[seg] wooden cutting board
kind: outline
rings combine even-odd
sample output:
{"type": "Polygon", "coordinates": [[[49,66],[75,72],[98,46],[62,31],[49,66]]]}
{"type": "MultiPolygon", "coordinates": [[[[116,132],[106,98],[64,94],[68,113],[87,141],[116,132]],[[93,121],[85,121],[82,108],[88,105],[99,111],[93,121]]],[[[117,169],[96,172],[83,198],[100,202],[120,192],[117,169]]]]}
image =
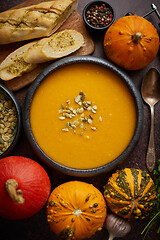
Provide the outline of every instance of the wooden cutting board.
{"type": "MultiPolygon", "coordinates": [[[[80,15],[76,9],[64,23],[57,31],[57,32],[65,29],[73,29],[78,31],[83,34],[84,40],[84,45],[77,51],[72,54],[73,55],[88,55],[93,53],[95,48],[94,43],[90,35],[87,30],[82,18],[80,15]]],[[[39,64],[36,69],[29,73],[24,74],[20,77],[18,77],[8,81],[3,81],[4,85],[10,89],[12,91],[17,91],[33,82],[34,80],[44,68],[53,63],[53,61],[49,61],[49,62],[39,64]]],[[[24,42],[11,43],[13,44],[0,45],[0,64],[7,56],[7,55],[23,45],[29,42],[30,41],[22,41],[24,42]]],[[[28,6],[42,2],[44,2],[44,0],[27,0],[27,1],[13,8],[12,9],[24,7],[28,6]]],[[[29,40],[32,41],[34,40],[29,40]]]]}

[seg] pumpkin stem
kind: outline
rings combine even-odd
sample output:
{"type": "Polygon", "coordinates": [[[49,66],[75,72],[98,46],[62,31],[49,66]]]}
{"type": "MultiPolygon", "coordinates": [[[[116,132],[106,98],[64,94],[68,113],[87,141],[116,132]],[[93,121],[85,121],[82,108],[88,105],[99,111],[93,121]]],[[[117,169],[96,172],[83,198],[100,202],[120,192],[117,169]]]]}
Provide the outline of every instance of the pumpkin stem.
{"type": "Polygon", "coordinates": [[[79,209],[75,209],[73,213],[75,215],[78,217],[82,214],[82,211],[79,209]]]}
{"type": "Polygon", "coordinates": [[[137,44],[141,41],[142,37],[141,32],[138,32],[134,34],[133,33],[132,37],[131,37],[133,42],[137,44]]]}
{"type": "Polygon", "coordinates": [[[8,179],[5,184],[5,189],[6,187],[7,193],[8,193],[12,200],[19,204],[20,204],[24,203],[24,199],[22,194],[22,190],[18,189],[20,190],[17,190],[18,186],[18,184],[16,180],[14,179],[8,179]]]}
{"type": "Polygon", "coordinates": [[[113,233],[110,233],[109,235],[109,239],[107,240],[113,240],[115,237],[113,233]]]}

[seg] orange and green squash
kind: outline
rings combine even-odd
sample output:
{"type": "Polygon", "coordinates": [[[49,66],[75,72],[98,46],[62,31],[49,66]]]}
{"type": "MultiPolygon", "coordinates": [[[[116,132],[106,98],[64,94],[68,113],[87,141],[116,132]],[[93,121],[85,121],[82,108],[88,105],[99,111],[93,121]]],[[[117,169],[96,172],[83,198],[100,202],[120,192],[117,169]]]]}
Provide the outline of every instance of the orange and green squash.
{"type": "Polygon", "coordinates": [[[152,23],[140,16],[133,15],[131,16],[126,16],[119,19],[114,23],[110,26],[105,35],[104,40],[104,50],[106,55],[108,59],[112,61],[118,65],[128,70],[136,70],[141,69],[145,67],[151,63],[156,56],[159,48],[159,36],[156,28],[152,24],[152,23]]]}
{"type": "Polygon", "coordinates": [[[50,228],[60,239],[75,240],[89,238],[97,231],[102,229],[106,216],[106,205],[105,200],[102,193],[95,187],[91,184],[79,181],[71,181],[60,185],[53,190],[48,200],[47,207],[47,220],[49,224],[50,228]]]}
{"type": "Polygon", "coordinates": [[[155,184],[149,174],[145,171],[139,169],[129,168],[124,168],[126,169],[118,170],[112,174],[107,183],[104,187],[104,196],[107,202],[107,204],[111,211],[123,218],[130,220],[134,218],[144,218],[148,216],[155,206],[157,201],[156,196],[155,184]]]}

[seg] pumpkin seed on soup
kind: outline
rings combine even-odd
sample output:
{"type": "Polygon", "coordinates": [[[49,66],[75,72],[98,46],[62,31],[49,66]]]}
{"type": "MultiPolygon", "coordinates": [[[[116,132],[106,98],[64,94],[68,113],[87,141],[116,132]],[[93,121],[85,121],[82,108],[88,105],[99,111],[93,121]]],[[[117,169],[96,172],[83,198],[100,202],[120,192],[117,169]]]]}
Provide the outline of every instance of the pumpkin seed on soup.
{"type": "MultiPolygon", "coordinates": [[[[98,109],[97,105],[93,105],[92,107],[92,101],[88,100],[86,100],[86,94],[84,94],[82,90],[81,92],[80,90],[79,95],[75,96],[74,99],[75,104],[77,104],[82,107],[80,107],[74,108],[69,105],[71,105],[71,101],[70,99],[66,101],[67,105],[61,104],[61,110],[60,108],[58,112],[62,115],[59,118],[59,120],[66,120],[66,118],[68,119],[73,119],[73,121],[71,120],[69,122],[65,123],[65,127],[63,129],[62,127],[62,132],[67,132],[70,130],[74,130],[74,134],[76,134],[76,130],[75,130],[77,127],[85,130],[86,132],[87,128],[86,125],[83,124],[87,124],[91,125],[91,129],[94,131],[98,130],[97,129],[97,127],[93,126],[92,125],[94,121],[94,116],[93,118],[92,113],[96,114],[98,109]],[[89,111],[89,115],[88,113],[89,111]]],[[[80,132],[80,136],[84,136],[84,132],[80,132]]],[[[102,117],[100,116],[99,118],[101,122],[102,121],[102,117]]],[[[89,136],[85,136],[88,138],[89,140],[89,136]]]]}

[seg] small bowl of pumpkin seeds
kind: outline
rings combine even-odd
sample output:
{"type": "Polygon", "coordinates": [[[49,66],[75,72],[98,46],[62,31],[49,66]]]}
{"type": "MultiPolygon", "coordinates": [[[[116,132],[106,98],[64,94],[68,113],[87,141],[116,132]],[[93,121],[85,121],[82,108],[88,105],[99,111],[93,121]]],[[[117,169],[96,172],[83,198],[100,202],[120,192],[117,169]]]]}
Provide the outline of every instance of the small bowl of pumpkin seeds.
{"type": "Polygon", "coordinates": [[[16,144],[19,138],[21,125],[21,117],[20,106],[12,92],[2,84],[0,82],[0,159],[8,155],[12,151],[16,144]]]}

